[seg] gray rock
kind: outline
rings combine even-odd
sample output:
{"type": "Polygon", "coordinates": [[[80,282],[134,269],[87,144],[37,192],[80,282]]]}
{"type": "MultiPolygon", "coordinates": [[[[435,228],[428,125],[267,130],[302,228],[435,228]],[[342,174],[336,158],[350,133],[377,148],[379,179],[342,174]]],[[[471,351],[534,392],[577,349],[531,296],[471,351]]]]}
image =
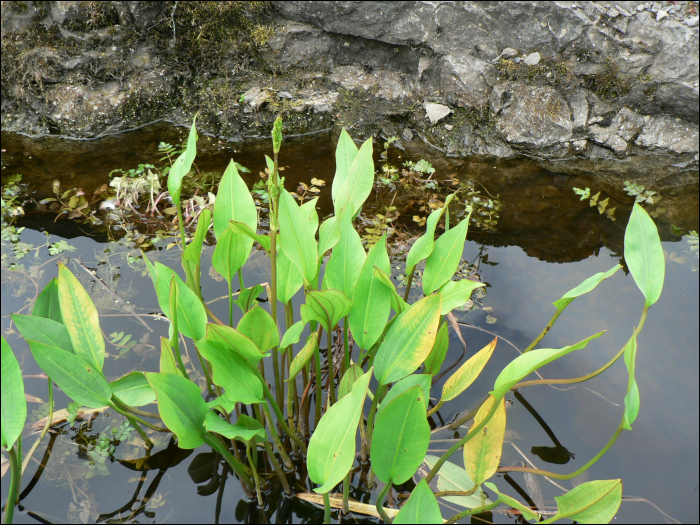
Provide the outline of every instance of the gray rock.
{"type": "Polygon", "coordinates": [[[651,117],[648,122],[644,124],[642,131],[636,139],[635,144],[644,147],[649,147],[666,149],[679,154],[684,153],[698,153],[699,130],[698,126],[684,122],[677,118],[672,118],[664,115],[660,116],[651,117]]]}
{"type": "Polygon", "coordinates": [[[576,131],[585,128],[587,123],[589,110],[588,101],[586,97],[585,91],[581,89],[577,89],[570,98],[569,103],[572,112],[573,130],[576,131]]]}
{"type": "Polygon", "coordinates": [[[618,153],[623,152],[627,149],[628,143],[644,125],[644,118],[628,108],[623,107],[612,120],[609,126],[606,127],[595,124],[589,127],[589,131],[593,140],[598,143],[609,147],[618,153]]]}
{"type": "Polygon", "coordinates": [[[453,111],[448,107],[443,105],[430,102],[425,102],[423,105],[426,112],[427,117],[433,125],[449,115],[453,111]]]}
{"type": "Polygon", "coordinates": [[[293,99],[293,98],[292,94],[287,91],[281,91],[277,93],[278,98],[283,99],[293,99]]]}
{"type": "Polygon", "coordinates": [[[271,97],[270,92],[266,90],[262,90],[259,86],[254,86],[249,89],[243,94],[244,102],[250,109],[255,110],[259,109],[262,104],[268,101],[271,97]]]}
{"type": "Polygon", "coordinates": [[[505,48],[501,53],[499,56],[494,59],[493,59],[492,63],[497,63],[500,59],[505,58],[512,58],[517,56],[519,52],[515,49],[511,48],[505,48]]]}
{"type": "Polygon", "coordinates": [[[526,56],[523,61],[526,65],[531,66],[537,65],[540,61],[542,56],[537,51],[526,56]]]}
{"type": "Polygon", "coordinates": [[[491,86],[494,82],[495,69],[492,64],[469,55],[447,55],[442,58],[440,69],[440,91],[447,102],[463,107],[482,107],[487,104],[491,86]]]}
{"type": "Polygon", "coordinates": [[[689,18],[684,22],[690,27],[697,27],[700,19],[700,17],[696,16],[691,17],[689,18]]]}
{"type": "Polygon", "coordinates": [[[402,136],[405,140],[409,141],[413,140],[414,136],[413,132],[409,129],[408,128],[404,128],[404,130],[402,132],[402,136]]]}
{"type": "Polygon", "coordinates": [[[667,12],[663,10],[659,10],[657,13],[656,20],[658,22],[667,17],[668,17],[668,12],[667,12]]]}

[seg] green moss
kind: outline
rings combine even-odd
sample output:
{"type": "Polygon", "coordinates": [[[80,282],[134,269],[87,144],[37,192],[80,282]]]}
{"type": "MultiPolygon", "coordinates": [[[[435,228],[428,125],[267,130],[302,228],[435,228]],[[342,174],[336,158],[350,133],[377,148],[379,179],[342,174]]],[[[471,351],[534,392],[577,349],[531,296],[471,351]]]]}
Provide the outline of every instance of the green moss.
{"type": "Polygon", "coordinates": [[[516,62],[510,59],[501,58],[495,65],[500,77],[505,80],[511,81],[522,82],[530,84],[537,83],[545,83],[557,85],[567,85],[571,84],[575,77],[570,71],[566,62],[559,62],[544,58],[536,65],[527,65],[522,62],[516,62]]]}
{"type": "Polygon", "coordinates": [[[629,93],[631,87],[633,82],[633,78],[624,76],[619,73],[619,68],[615,65],[611,59],[606,59],[603,72],[593,75],[587,76],[584,80],[585,86],[602,99],[615,100],[629,93]]]}

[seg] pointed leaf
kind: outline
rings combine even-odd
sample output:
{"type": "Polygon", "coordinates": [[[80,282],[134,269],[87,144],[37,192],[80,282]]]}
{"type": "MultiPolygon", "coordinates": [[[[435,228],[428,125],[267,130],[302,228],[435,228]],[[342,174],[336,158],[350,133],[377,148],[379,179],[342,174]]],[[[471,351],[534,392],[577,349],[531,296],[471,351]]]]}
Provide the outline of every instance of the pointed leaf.
{"type": "MultiPolygon", "coordinates": [[[[247,442],[256,439],[265,440],[267,436],[265,431],[257,420],[251,419],[257,423],[258,428],[250,428],[239,421],[239,423],[232,425],[210,410],[206,416],[204,424],[207,431],[219,434],[229,439],[236,439],[243,442],[247,442]]],[[[247,418],[248,416],[242,415],[241,418],[247,418]]]]}
{"type": "Polygon", "coordinates": [[[443,520],[437,500],[424,478],[423,478],[413,490],[407,502],[402,506],[400,511],[393,520],[392,524],[442,524],[443,520]]]}
{"type": "Polygon", "coordinates": [[[336,170],[332,185],[332,199],[337,210],[339,204],[344,204],[339,201],[339,197],[340,188],[347,179],[349,175],[351,166],[358,152],[358,149],[354,142],[344,128],[341,131],[335,153],[336,161],[336,170]]]}
{"type": "Polygon", "coordinates": [[[1,375],[2,379],[0,383],[1,393],[1,443],[4,450],[9,450],[21,434],[27,417],[27,406],[21,369],[12,349],[3,336],[1,342],[1,375]]]}
{"type": "Polygon", "coordinates": [[[620,506],[622,497],[622,479],[614,480],[600,480],[587,482],[576,487],[564,495],[555,497],[557,503],[558,511],[556,515],[541,523],[549,523],[563,519],[570,519],[582,524],[607,524],[614,518],[620,506]]]}
{"type": "Polygon", "coordinates": [[[637,285],[644,295],[646,300],[645,304],[648,308],[657,301],[661,294],[664,282],[665,266],[663,251],[656,226],[648,214],[636,201],[625,232],[624,247],[625,260],[632,275],[637,285]]]}
{"type": "Polygon", "coordinates": [[[62,317],[70,336],[75,355],[89,363],[101,374],[104,361],[105,347],[104,339],[99,324],[99,317],[94,304],[83,287],[77,279],[63,264],[59,264],[58,291],[62,317]]]}
{"type": "Polygon", "coordinates": [[[469,216],[461,221],[458,225],[442,235],[435,243],[434,249],[426,261],[426,265],[423,277],[423,288],[424,294],[428,295],[450,280],[456,271],[460,262],[463,251],[469,223],[469,216]]]}
{"type": "Polygon", "coordinates": [[[232,228],[227,227],[218,239],[212,257],[212,264],[217,272],[230,283],[239,269],[243,267],[249,255],[252,244],[252,240],[238,233],[234,232],[232,228]]]}
{"type": "MultiPolygon", "coordinates": [[[[437,487],[439,491],[469,491],[473,489],[475,484],[464,469],[459,467],[453,463],[446,461],[439,470],[438,477],[437,487]]],[[[491,503],[490,499],[486,496],[482,489],[478,488],[472,495],[466,496],[450,496],[442,497],[445,501],[459,505],[468,508],[477,508],[491,503]]],[[[430,455],[426,455],[424,462],[430,470],[440,458],[430,455]]]]}
{"type": "Polygon", "coordinates": [[[338,387],[338,401],[351,391],[354,384],[357,379],[365,373],[357,364],[352,364],[346,371],[341,380],[338,387]]]}
{"type": "Polygon", "coordinates": [[[316,207],[318,196],[308,201],[300,206],[299,209],[302,214],[306,220],[308,224],[310,231],[315,235],[318,229],[319,223],[319,219],[316,207]]]}
{"type": "Polygon", "coordinates": [[[352,297],[352,308],[349,315],[349,324],[355,341],[361,349],[367,350],[372,347],[382,334],[390,313],[391,303],[391,294],[385,285],[374,277],[374,267],[377,267],[386,273],[390,273],[390,262],[386,250],[386,239],[384,235],[370,250],[365,260],[352,297]]]}
{"type": "Polygon", "coordinates": [[[271,247],[271,238],[267,235],[263,235],[257,234],[256,229],[251,227],[244,223],[235,221],[230,221],[230,227],[234,232],[245,236],[259,243],[269,255],[271,247]]]}
{"type": "Polygon", "coordinates": [[[468,388],[481,373],[486,364],[490,358],[497,344],[497,338],[493,338],[495,339],[474,355],[468,360],[444,383],[442,393],[441,401],[445,402],[454,399],[468,388]]]}
{"type": "MultiPolygon", "coordinates": [[[[505,399],[501,398],[498,402],[498,408],[484,428],[469,441],[465,444],[463,449],[465,469],[476,485],[480,485],[494,474],[499,465],[502,452],[503,441],[505,436],[506,422],[505,399]]],[[[474,419],[474,426],[479,425],[487,415],[493,404],[496,400],[491,396],[481,406],[474,419]]]]}
{"type": "Polygon", "coordinates": [[[161,336],[161,344],[160,367],[160,373],[172,373],[180,375],[181,373],[177,367],[170,342],[167,338],[161,336]]]}
{"type": "Polygon", "coordinates": [[[318,348],[318,332],[314,332],[308,337],[304,346],[294,358],[291,363],[290,368],[289,377],[286,381],[296,377],[303,367],[307,364],[318,348]]]}
{"type": "Polygon", "coordinates": [[[340,231],[340,227],[336,217],[334,215],[322,223],[319,230],[319,247],[318,245],[319,260],[322,260],[325,253],[336,246],[339,241],[341,236],[340,231]]]}
{"type": "Polygon", "coordinates": [[[224,347],[232,349],[247,361],[252,367],[257,367],[258,363],[266,354],[260,351],[253,341],[245,335],[230,327],[208,323],[206,329],[206,340],[222,345],[224,347]]]}
{"type": "Polygon", "coordinates": [[[412,374],[395,383],[383,398],[376,412],[376,416],[377,418],[382,411],[392,400],[417,385],[421,388],[423,394],[422,398],[424,402],[424,410],[427,410],[429,400],[432,376],[425,374],[412,374]]]}
{"type": "Polygon", "coordinates": [[[204,336],[207,318],[204,306],[199,298],[182,280],[172,269],[157,262],[152,267],[158,301],[164,314],[173,321],[170,314],[171,290],[171,281],[175,280],[178,290],[177,322],[179,331],[191,339],[196,340],[204,336]]]}
{"type": "Polygon", "coordinates": [[[335,246],[325,269],[324,281],[326,288],[340,290],[348,299],[352,297],[362,269],[366,256],[360,236],[355,230],[352,225],[350,214],[344,213],[339,217],[341,234],[339,242],[335,246]]]}
{"type": "Polygon", "coordinates": [[[240,321],[237,327],[238,331],[252,340],[261,352],[264,352],[279,345],[279,335],[277,327],[274,321],[269,313],[259,306],[255,306],[248,311],[240,321]]]}
{"type": "Polygon", "coordinates": [[[331,332],[337,324],[339,320],[346,316],[350,311],[352,304],[348,298],[341,292],[337,290],[326,290],[324,291],[309,291],[306,295],[306,303],[301,306],[301,311],[302,319],[306,324],[310,321],[318,321],[325,328],[327,332],[331,332]]]}
{"type": "Polygon", "coordinates": [[[25,340],[32,340],[58,347],[71,353],[75,353],[72,344],[68,331],[65,325],[49,318],[16,314],[11,314],[11,317],[25,340]]]}
{"type": "Polygon", "coordinates": [[[298,206],[289,192],[283,190],[280,199],[279,213],[280,235],[280,246],[287,256],[299,269],[306,282],[311,283],[316,275],[318,260],[317,246],[314,235],[298,206]]]}
{"type": "Polygon", "coordinates": [[[169,172],[167,184],[170,195],[175,206],[180,206],[180,199],[182,180],[189,172],[196,155],[196,143],[198,139],[195,123],[196,119],[195,114],[188,138],[186,149],[174,162],[169,172]]]}
{"type": "Polygon", "coordinates": [[[113,395],[115,395],[123,402],[131,406],[138,407],[153,403],[156,399],[155,393],[142,372],[132,372],[110,383],[113,395]]]}
{"type": "Polygon", "coordinates": [[[640,406],[640,398],[635,376],[637,345],[636,338],[636,334],[633,334],[626,344],[624,352],[624,359],[628,372],[629,377],[628,384],[628,389],[625,398],[625,407],[623,423],[623,429],[632,430],[631,424],[636,420],[640,406]]]}
{"type": "Polygon", "coordinates": [[[193,238],[189,245],[187,245],[182,255],[182,265],[186,275],[186,283],[188,287],[194,291],[196,295],[201,295],[200,274],[202,245],[211,224],[211,211],[206,208],[200,213],[198,220],[197,227],[193,238]]]}
{"type": "Polygon", "coordinates": [[[309,478],[315,483],[322,485],[313,490],[318,493],[327,493],[343,479],[352,466],[355,458],[357,429],[362,412],[367,390],[372,373],[372,368],[357,380],[350,393],[330,407],[321,419],[309,442],[307,458],[307,466],[309,478]]]}
{"type": "Polygon", "coordinates": [[[593,290],[599,283],[615,274],[622,266],[618,264],[606,272],[599,272],[586,279],[580,284],[573,289],[563,295],[562,298],[554,302],[553,305],[560,311],[564,310],[575,298],[580,296],[593,290]]]}
{"type": "Polygon", "coordinates": [[[522,354],[507,365],[501,372],[497,378],[494,385],[494,390],[489,393],[497,399],[504,396],[511,388],[525,377],[539,368],[573,351],[585,348],[590,341],[603,335],[606,331],[601,331],[573,345],[557,349],[541,349],[535,350],[522,354]]]}
{"type": "Polygon", "coordinates": [[[410,307],[397,292],[395,287],[389,276],[375,265],[374,270],[374,277],[385,285],[391,294],[391,305],[393,310],[398,314],[402,313],[410,307]]]}
{"type": "Polygon", "coordinates": [[[263,291],[263,286],[257,284],[252,287],[240,290],[238,298],[234,302],[241,310],[244,314],[254,305],[256,300],[263,291]]]}
{"type": "Polygon", "coordinates": [[[71,398],[79,404],[92,408],[98,408],[110,404],[112,393],[110,386],[99,370],[79,357],[57,347],[29,340],[28,342],[33,355],[37,363],[48,376],[71,398]]]}
{"type": "Polygon", "coordinates": [[[443,322],[438,331],[435,342],[431,351],[425,362],[424,373],[434,376],[438,374],[445,359],[449,346],[449,335],[447,321],[443,322]]]}
{"type": "Polygon", "coordinates": [[[44,288],[38,297],[35,303],[31,315],[50,319],[63,324],[63,320],[60,311],[60,307],[58,293],[58,280],[54,277],[44,288]]]}
{"type": "Polygon", "coordinates": [[[409,251],[406,262],[406,275],[410,274],[418,263],[430,256],[433,251],[435,243],[434,238],[435,230],[440,219],[455,194],[452,194],[446,198],[445,206],[434,211],[429,215],[426,224],[426,233],[417,240],[415,242],[409,251]]]}
{"type": "Polygon", "coordinates": [[[441,305],[441,299],[439,295],[431,295],[417,302],[409,309],[397,316],[377,352],[374,363],[375,369],[375,375],[380,385],[398,381],[410,374],[418,368],[428,356],[433,347],[439,325],[441,305]]]}
{"type": "Polygon", "coordinates": [[[195,344],[204,358],[212,364],[213,371],[212,379],[215,384],[225,389],[227,398],[247,404],[256,403],[263,401],[263,387],[257,375],[250,367],[247,361],[231,348],[209,340],[203,339],[195,344]]]}
{"type": "Polygon", "coordinates": [[[283,250],[280,249],[277,255],[277,297],[280,302],[287,304],[292,298],[303,286],[303,277],[298,268],[286,255],[283,250]]]}
{"type": "Polygon", "coordinates": [[[439,292],[442,298],[442,308],[441,315],[446,315],[456,308],[464,305],[469,299],[473,290],[479,287],[485,286],[485,283],[477,282],[466,279],[458,281],[449,281],[443,285],[439,292]]]}
{"type": "Polygon", "coordinates": [[[521,503],[517,500],[500,492],[494,484],[486,481],[485,486],[498,495],[501,502],[511,507],[520,511],[526,520],[534,520],[539,521],[540,517],[539,513],[535,512],[529,507],[521,503]]]}
{"type": "Polygon", "coordinates": [[[302,321],[298,321],[289,328],[285,333],[280,344],[280,348],[285,348],[292,345],[296,344],[299,340],[302,332],[306,324],[302,321]]]}
{"type": "Polygon", "coordinates": [[[335,201],[336,207],[336,215],[338,215],[337,210],[339,205],[345,207],[342,203],[344,195],[348,195],[352,206],[352,211],[353,215],[360,209],[369,195],[373,186],[374,180],[374,169],[372,143],[371,136],[360,148],[355,157],[350,165],[347,178],[343,181],[339,188],[335,201]]]}
{"type": "MultiPolygon", "coordinates": [[[[231,160],[220,181],[215,203],[213,224],[216,237],[220,239],[224,232],[229,226],[229,222],[233,220],[246,225],[254,233],[257,228],[257,211],[250,191],[240,175],[235,162],[231,160]]],[[[248,253],[252,245],[251,240],[248,253]]]]}

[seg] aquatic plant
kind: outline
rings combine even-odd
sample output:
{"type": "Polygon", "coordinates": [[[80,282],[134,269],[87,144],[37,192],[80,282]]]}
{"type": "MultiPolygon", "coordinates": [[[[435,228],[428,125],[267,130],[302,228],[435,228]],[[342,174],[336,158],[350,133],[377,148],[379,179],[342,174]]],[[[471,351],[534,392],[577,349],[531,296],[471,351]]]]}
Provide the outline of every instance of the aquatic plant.
{"type": "MultiPolygon", "coordinates": [[[[640,399],[635,377],[637,340],[650,308],[660,297],[664,279],[664,257],[655,224],[636,202],[625,233],[625,261],[645,300],[641,317],[629,340],[604,366],[584,376],[568,379],[525,379],[543,366],[582,348],[603,335],[603,331],[559,349],[537,347],[570,303],[621,269],[620,264],[587,279],[553,303],[556,310],[549,323],[523,353],[502,370],[481,406],[474,412],[471,430],[440,457],[427,455],[430,432],[428,417],[446,402],[463,395],[485,368],[499,341],[495,339],[460,366],[444,383],[438,404],[429,406],[432,379],[440,374],[446,353],[453,309],[463,306],[483,283],[453,277],[458,274],[470,217],[450,225],[448,206],[452,195],[427,215],[425,233],[412,245],[406,261],[407,287],[401,298],[393,282],[384,234],[366,251],[353,223],[375,183],[371,138],[358,148],[344,129],[336,148],[336,172],[332,185],[333,215],[320,224],[313,199],[299,205],[278,174],[283,122],[278,118],[272,131],[273,157],[266,157],[269,234],[258,234],[259,214],[250,192],[232,159],[219,184],[213,212],[206,206],[198,215],[196,231],[187,244],[180,191],[196,156],[197,132],[193,121],[185,149],[172,164],[167,183],[178,218],[184,282],[174,270],[143,255],[162,311],[170,322],[169,337],[161,337],[160,372],[134,372],[109,383],[103,371],[105,344],[96,307],[76,277],[64,265],[39,296],[31,315],[12,315],[36,361],[52,382],[56,383],[77,405],[94,408],[107,406],[125,417],[150,449],[154,445],[143,427],[175,435],[180,449],[192,449],[206,444],[223,457],[249,493],[263,506],[257,451],[262,446],[287,495],[293,494],[286,475],[304,462],[315,492],[323,497],[326,524],[330,522],[332,503],[349,511],[350,472],[357,455],[356,438],[360,434],[362,461],[371,461],[371,475],[385,484],[376,502],[376,513],[387,523],[433,523],[442,521],[437,497],[464,497],[468,508],[449,519],[449,523],[503,504],[518,510],[526,520],[540,520],[540,514],[487,482],[497,473],[517,472],[571,480],[599,460],[638,416],[640,399]],[[576,384],[598,376],[623,356],[628,372],[624,414],[616,431],[601,451],[573,473],[562,474],[526,467],[502,467],[500,461],[506,426],[505,397],[508,392],[537,384],[576,384]],[[228,284],[228,321],[221,321],[205,303],[200,286],[202,243],[212,225],[217,241],[211,264],[228,284]],[[270,282],[245,286],[241,270],[256,243],[268,254],[271,266],[270,282]],[[389,488],[409,480],[424,463],[430,469],[398,512],[382,507],[389,488]],[[180,348],[180,335],[192,340],[205,377],[208,402],[187,371],[180,348]],[[424,264],[421,299],[409,304],[412,281],[418,264],[424,264]],[[447,461],[462,448],[464,469],[447,461]],[[301,292],[305,301],[295,313],[291,298],[301,292]],[[157,401],[158,414],[138,408],[157,401]],[[331,490],[342,484],[342,498],[330,498],[331,490]],[[269,311],[256,300],[266,291],[269,311]],[[271,366],[273,384],[268,385],[264,368],[271,366]],[[324,357],[320,351],[324,331],[328,342],[324,357]],[[444,233],[434,239],[439,222],[444,220],[444,233]],[[234,328],[236,308],[244,314],[234,328]],[[429,484],[438,475],[438,493],[429,484]],[[322,262],[330,251],[321,280],[322,262]],[[161,419],[165,427],[148,421],[161,419]],[[493,492],[490,499],[481,486],[493,492]]],[[[14,353],[2,339],[2,445],[10,454],[12,478],[5,519],[11,521],[21,473],[21,432],[27,415],[22,379],[14,353]]],[[[585,523],[607,523],[615,516],[623,495],[621,479],[588,481],[556,499],[558,512],[544,522],[570,519],[585,523]]],[[[128,336],[114,332],[109,342],[128,347],[128,336]]],[[[107,437],[95,454],[101,458],[111,450],[107,437]]]]}

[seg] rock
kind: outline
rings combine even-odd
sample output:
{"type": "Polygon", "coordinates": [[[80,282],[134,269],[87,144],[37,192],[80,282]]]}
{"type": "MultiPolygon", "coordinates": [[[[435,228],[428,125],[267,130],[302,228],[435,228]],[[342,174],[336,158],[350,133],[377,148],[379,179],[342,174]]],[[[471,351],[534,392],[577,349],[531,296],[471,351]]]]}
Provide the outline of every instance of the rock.
{"type": "Polygon", "coordinates": [[[449,131],[451,131],[453,128],[453,126],[449,124],[445,124],[445,129],[449,131]]]}
{"type": "Polygon", "coordinates": [[[408,128],[404,128],[404,130],[402,132],[402,136],[405,140],[409,141],[413,140],[414,136],[413,132],[409,129],[408,128]]]}
{"type": "Polygon", "coordinates": [[[500,59],[505,58],[512,58],[517,56],[519,52],[515,49],[511,48],[505,48],[501,53],[499,56],[494,59],[493,59],[492,63],[497,63],[500,59]]]}
{"type": "Polygon", "coordinates": [[[427,117],[433,125],[449,115],[453,111],[448,107],[443,105],[430,102],[425,102],[423,105],[426,111],[426,115],[427,117]]]}
{"type": "Polygon", "coordinates": [[[678,119],[662,115],[662,116],[651,117],[644,125],[642,131],[636,139],[635,144],[644,147],[650,147],[667,149],[679,154],[684,153],[698,153],[699,130],[697,125],[689,124],[678,119]]]}
{"type": "Polygon", "coordinates": [[[618,153],[623,152],[627,149],[628,143],[644,125],[644,118],[628,108],[623,107],[612,120],[609,126],[605,127],[595,124],[588,127],[594,141],[609,147],[618,153]]]}
{"type": "Polygon", "coordinates": [[[585,149],[587,145],[587,140],[583,139],[579,139],[581,140],[576,140],[571,143],[575,151],[581,151],[585,149]]]}
{"type": "Polygon", "coordinates": [[[293,99],[293,98],[292,94],[287,91],[281,91],[277,93],[278,98],[283,99],[293,99]]]}
{"type": "Polygon", "coordinates": [[[473,107],[484,107],[488,102],[488,96],[495,81],[495,69],[492,64],[469,55],[447,55],[442,58],[440,69],[440,92],[447,102],[466,108],[473,107]]]}
{"type": "Polygon", "coordinates": [[[384,70],[376,70],[368,74],[364,68],[358,65],[350,66],[339,66],[334,69],[329,79],[347,89],[351,90],[359,87],[365,90],[373,89],[377,89],[377,96],[386,99],[391,100],[404,98],[408,93],[404,88],[401,75],[395,72],[384,70]]]}
{"type": "Polygon", "coordinates": [[[690,27],[697,27],[700,19],[697,15],[689,18],[684,22],[690,27]]]}
{"type": "Polygon", "coordinates": [[[585,128],[588,118],[588,102],[586,96],[585,91],[581,89],[577,89],[572,95],[569,101],[569,104],[571,108],[573,124],[573,130],[575,131],[585,128]]]}
{"type": "Polygon", "coordinates": [[[529,66],[533,66],[536,65],[540,62],[541,58],[540,53],[536,52],[535,52],[528,55],[524,58],[524,63],[529,66]]]}
{"type": "Polygon", "coordinates": [[[668,17],[668,13],[666,11],[660,10],[657,12],[656,21],[658,22],[667,17],[668,17]]]}
{"type": "Polygon", "coordinates": [[[243,95],[243,101],[250,109],[255,110],[259,109],[261,105],[268,101],[271,97],[270,92],[266,90],[262,90],[259,86],[254,86],[247,90],[243,95]]]}

